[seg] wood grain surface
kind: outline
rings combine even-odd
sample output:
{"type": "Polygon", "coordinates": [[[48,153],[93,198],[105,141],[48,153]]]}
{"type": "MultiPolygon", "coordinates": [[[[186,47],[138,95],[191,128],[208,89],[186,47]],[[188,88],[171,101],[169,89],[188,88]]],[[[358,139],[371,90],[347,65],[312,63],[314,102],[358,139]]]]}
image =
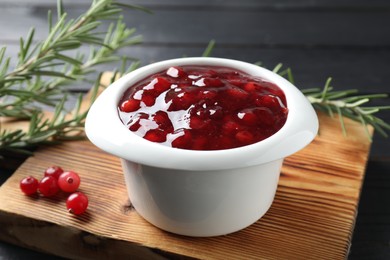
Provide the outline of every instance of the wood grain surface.
{"type": "Polygon", "coordinates": [[[23,164],[0,188],[0,198],[6,198],[0,205],[1,240],[37,250],[65,257],[84,259],[90,258],[103,259],[110,257],[128,257],[135,256],[142,259],[154,259],[182,257],[210,259],[345,259],[348,253],[370,144],[363,129],[359,124],[346,120],[349,137],[342,136],[338,120],[320,114],[320,134],[309,146],[285,160],[275,200],[271,208],[265,216],[250,227],[230,235],[210,238],[193,238],[175,235],[162,231],[143,220],[131,206],[129,202],[121,170],[119,159],[103,152],[87,141],[72,142],[40,150],[23,164]],[[66,195],[61,193],[53,198],[29,197],[22,194],[18,187],[20,179],[28,175],[32,175],[39,178],[46,167],[53,164],[61,165],[65,169],[72,169],[80,174],[82,181],[80,189],[89,196],[90,205],[86,214],[76,217],[67,213],[65,207],[66,195]]]}

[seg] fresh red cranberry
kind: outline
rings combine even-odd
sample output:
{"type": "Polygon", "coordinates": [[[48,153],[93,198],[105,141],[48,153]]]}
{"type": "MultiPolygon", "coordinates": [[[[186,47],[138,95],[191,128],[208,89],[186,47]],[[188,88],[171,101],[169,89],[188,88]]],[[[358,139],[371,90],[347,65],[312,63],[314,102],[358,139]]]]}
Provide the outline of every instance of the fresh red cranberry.
{"type": "Polygon", "coordinates": [[[50,197],[55,195],[58,193],[59,189],[59,187],[57,181],[58,180],[51,176],[46,176],[39,182],[39,186],[38,189],[41,194],[46,197],[50,197]]]}
{"type": "Polygon", "coordinates": [[[88,198],[84,193],[80,192],[76,192],[74,193],[73,193],[67,198],[66,205],[67,210],[71,213],[77,215],[83,214],[86,210],[88,206],[89,200],[88,202],[88,198]]]}
{"type": "Polygon", "coordinates": [[[58,179],[58,185],[61,190],[65,192],[71,193],[76,191],[78,188],[80,184],[80,179],[79,175],[75,172],[71,171],[66,172],[62,173],[58,179]]]}
{"type": "Polygon", "coordinates": [[[174,66],[145,78],[129,88],[124,94],[118,106],[119,113],[122,121],[128,126],[130,130],[148,140],[177,148],[197,150],[211,150],[228,149],[256,143],[270,136],[279,131],[286,121],[288,112],[285,95],[281,89],[273,83],[231,68],[204,66],[174,66]]]}
{"type": "Polygon", "coordinates": [[[36,193],[38,189],[39,183],[37,179],[31,176],[30,176],[23,178],[20,182],[20,188],[23,193],[27,195],[32,195],[36,193]]]}
{"type": "Polygon", "coordinates": [[[60,175],[64,172],[62,168],[58,166],[52,166],[48,168],[44,171],[44,176],[51,176],[57,179],[58,179],[60,175]]]}

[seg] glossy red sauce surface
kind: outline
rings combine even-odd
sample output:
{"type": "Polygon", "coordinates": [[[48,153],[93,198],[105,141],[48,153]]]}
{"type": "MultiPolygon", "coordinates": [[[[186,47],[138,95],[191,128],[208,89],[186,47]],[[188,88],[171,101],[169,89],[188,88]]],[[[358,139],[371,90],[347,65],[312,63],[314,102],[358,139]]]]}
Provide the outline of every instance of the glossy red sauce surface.
{"type": "Polygon", "coordinates": [[[285,95],[279,87],[272,83],[258,77],[254,77],[243,72],[223,67],[197,66],[183,66],[181,67],[173,67],[145,78],[129,88],[124,94],[118,105],[119,114],[122,121],[131,131],[148,140],[177,148],[196,150],[215,150],[235,148],[255,143],[265,139],[280,130],[286,121],[288,112],[285,95]]]}

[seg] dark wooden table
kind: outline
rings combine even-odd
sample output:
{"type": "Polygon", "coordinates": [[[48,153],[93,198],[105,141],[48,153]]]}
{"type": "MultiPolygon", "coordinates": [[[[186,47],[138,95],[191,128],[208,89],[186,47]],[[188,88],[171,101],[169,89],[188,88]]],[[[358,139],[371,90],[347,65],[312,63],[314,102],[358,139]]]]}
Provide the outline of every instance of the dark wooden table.
{"type": "MultiPolygon", "coordinates": [[[[300,88],[322,87],[328,76],[333,76],[333,86],[340,90],[353,88],[359,90],[362,94],[375,93],[390,93],[390,2],[385,0],[295,0],[262,1],[250,0],[237,1],[199,0],[164,0],[129,1],[152,9],[154,14],[126,10],[125,21],[128,26],[137,28],[138,33],[144,36],[144,44],[120,51],[125,55],[132,56],[140,59],[143,65],[156,61],[184,56],[200,56],[210,39],[215,39],[217,44],[211,56],[230,58],[251,62],[261,61],[264,67],[272,68],[280,62],[293,69],[296,85],[300,88]]],[[[390,259],[390,140],[375,134],[366,173],[349,259],[390,259]]],[[[0,0],[0,46],[6,45],[8,56],[16,57],[19,44],[19,37],[27,34],[29,27],[34,26],[37,30],[37,40],[45,38],[47,30],[46,17],[48,9],[56,10],[55,1],[49,0],[34,1],[22,0],[0,0]]],[[[21,259],[36,257],[52,258],[53,257],[0,242],[0,259],[21,259]]],[[[90,1],[82,0],[64,0],[65,9],[71,17],[77,16],[89,6],[90,1]]],[[[0,169],[0,185],[13,172],[0,169]]],[[[378,105],[390,105],[390,98],[375,102],[378,105]]],[[[390,122],[390,112],[380,114],[385,121],[390,122]]],[[[89,86],[81,87],[77,90],[86,91],[89,86]]]]}

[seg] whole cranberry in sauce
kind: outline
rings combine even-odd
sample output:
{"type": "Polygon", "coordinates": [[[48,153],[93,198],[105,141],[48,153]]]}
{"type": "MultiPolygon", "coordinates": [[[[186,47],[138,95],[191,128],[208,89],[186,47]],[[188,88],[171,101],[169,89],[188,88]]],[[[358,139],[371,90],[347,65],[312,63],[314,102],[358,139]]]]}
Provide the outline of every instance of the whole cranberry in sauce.
{"type": "Polygon", "coordinates": [[[217,150],[234,148],[256,143],[269,137],[281,129],[286,121],[288,112],[285,95],[279,87],[268,81],[231,68],[204,66],[184,66],[180,67],[173,67],[145,78],[129,88],[124,94],[118,106],[119,114],[122,121],[131,131],[148,140],[177,148],[196,150],[217,150]]]}

